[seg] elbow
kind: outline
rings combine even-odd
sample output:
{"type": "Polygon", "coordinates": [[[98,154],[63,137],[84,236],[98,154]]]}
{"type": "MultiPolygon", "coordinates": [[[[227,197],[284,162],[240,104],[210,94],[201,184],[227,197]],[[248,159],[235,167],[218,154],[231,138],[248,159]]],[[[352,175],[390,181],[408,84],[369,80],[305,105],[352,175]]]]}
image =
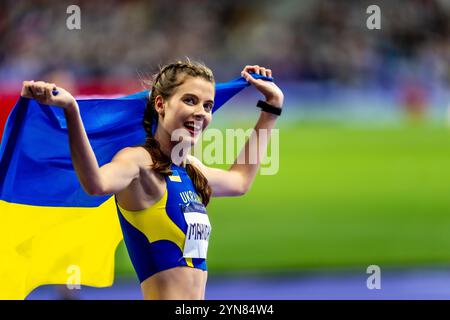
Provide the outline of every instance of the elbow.
{"type": "Polygon", "coordinates": [[[249,191],[251,184],[247,183],[243,182],[245,183],[241,183],[235,191],[235,195],[238,196],[242,196],[246,194],[249,191]]]}
{"type": "Polygon", "coordinates": [[[101,196],[106,195],[106,194],[103,188],[99,185],[85,185],[87,186],[83,186],[84,191],[89,195],[92,196],[101,196]]]}

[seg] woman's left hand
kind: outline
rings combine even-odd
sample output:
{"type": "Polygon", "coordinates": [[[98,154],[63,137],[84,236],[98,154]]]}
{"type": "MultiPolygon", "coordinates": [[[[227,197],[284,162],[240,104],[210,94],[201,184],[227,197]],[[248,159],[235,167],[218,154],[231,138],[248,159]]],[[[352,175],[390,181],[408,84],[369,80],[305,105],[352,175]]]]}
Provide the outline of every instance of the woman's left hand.
{"type": "Polygon", "coordinates": [[[256,87],[266,98],[266,102],[274,106],[281,108],[283,104],[284,100],[284,95],[280,88],[273,82],[260,79],[254,79],[248,72],[252,72],[263,76],[272,77],[272,70],[256,65],[246,65],[241,73],[241,74],[248,82],[256,87]]]}

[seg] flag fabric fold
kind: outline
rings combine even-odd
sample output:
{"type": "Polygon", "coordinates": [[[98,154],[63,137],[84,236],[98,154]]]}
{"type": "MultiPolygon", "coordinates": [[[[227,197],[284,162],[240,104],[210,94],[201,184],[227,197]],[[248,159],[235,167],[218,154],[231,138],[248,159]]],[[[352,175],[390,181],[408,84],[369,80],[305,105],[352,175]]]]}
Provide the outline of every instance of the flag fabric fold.
{"type": "MultiPolygon", "coordinates": [[[[61,108],[39,104],[36,100],[21,97],[12,110],[5,125],[0,152],[0,299],[23,299],[36,287],[46,284],[67,284],[78,282],[84,285],[103,287],[112,285],[114,278],[114,261],[115,251],[122,237],[112,195],[102,196],[91,196],[85,193],[80,184],[72,164],[65,117],[61,108]]],[[[82,121],[100,167],[110,161],[115,154],[124,147],[145,143],[145,133],[141,124],[148,92],[144,91],[120,98],[78,100],[82,121]]],[[[241,77],[229,82],[217,84],[213,113],[249,84],[241,77]]],[[[273,79],[255,75],[255,78],[271,81],[273,79]]]]}

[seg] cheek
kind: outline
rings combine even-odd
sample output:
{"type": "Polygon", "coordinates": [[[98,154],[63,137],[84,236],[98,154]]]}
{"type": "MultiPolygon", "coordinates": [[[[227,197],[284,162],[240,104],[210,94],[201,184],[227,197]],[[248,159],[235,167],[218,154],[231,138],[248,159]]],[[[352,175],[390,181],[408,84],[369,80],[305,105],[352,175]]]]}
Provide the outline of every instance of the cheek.
{"type": "Polygon", "coordinates": [[[180,122],[182,118],[183,120],[184,113],[182,108],[177,108],[177,106],[174,107],[166,110],[165,120],[168,126],[177,126],[179,121],[180,122]]]}
{"type": "Polygon", "coordinates": [[[166,111],[166,112],[163,119],[164,127],[166,131],[171,132],[175,129],[177,128],[177,120],[176,115],[169,111],[166,111]]]}
{"type": "Polygon", "coordinates": [[[205,128],[211,123],[212,119],[212,115],[210,114],[206,117],[205,118],[205,128]]]}
{"type": "Polygon", "coordinates": [[[172,116],[174,120],[182,121],[184,119],[190,116],[190,115],[192,111],[190,107],[180,103],[177,107],[172,110],[172,116]]]}

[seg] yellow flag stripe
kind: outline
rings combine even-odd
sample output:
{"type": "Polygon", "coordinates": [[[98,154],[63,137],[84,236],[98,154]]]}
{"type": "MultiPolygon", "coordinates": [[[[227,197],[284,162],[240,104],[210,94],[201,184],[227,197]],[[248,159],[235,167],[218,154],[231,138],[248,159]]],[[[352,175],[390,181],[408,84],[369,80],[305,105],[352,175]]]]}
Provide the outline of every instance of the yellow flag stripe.
{"type": "Polygon", "coordinates": [[[79,282],[83,285],[103,287],[112,285],[114,278],[114,260],[116,247],[122,239],[122,235],[113,196],[99,207],[93,208],[67,207],[43,207],[9,203],[0,199],[0,213],[1,217],[0,230],[0,299],[23,299],[36,287],[46,284],[62,284],[79,282]]]}

